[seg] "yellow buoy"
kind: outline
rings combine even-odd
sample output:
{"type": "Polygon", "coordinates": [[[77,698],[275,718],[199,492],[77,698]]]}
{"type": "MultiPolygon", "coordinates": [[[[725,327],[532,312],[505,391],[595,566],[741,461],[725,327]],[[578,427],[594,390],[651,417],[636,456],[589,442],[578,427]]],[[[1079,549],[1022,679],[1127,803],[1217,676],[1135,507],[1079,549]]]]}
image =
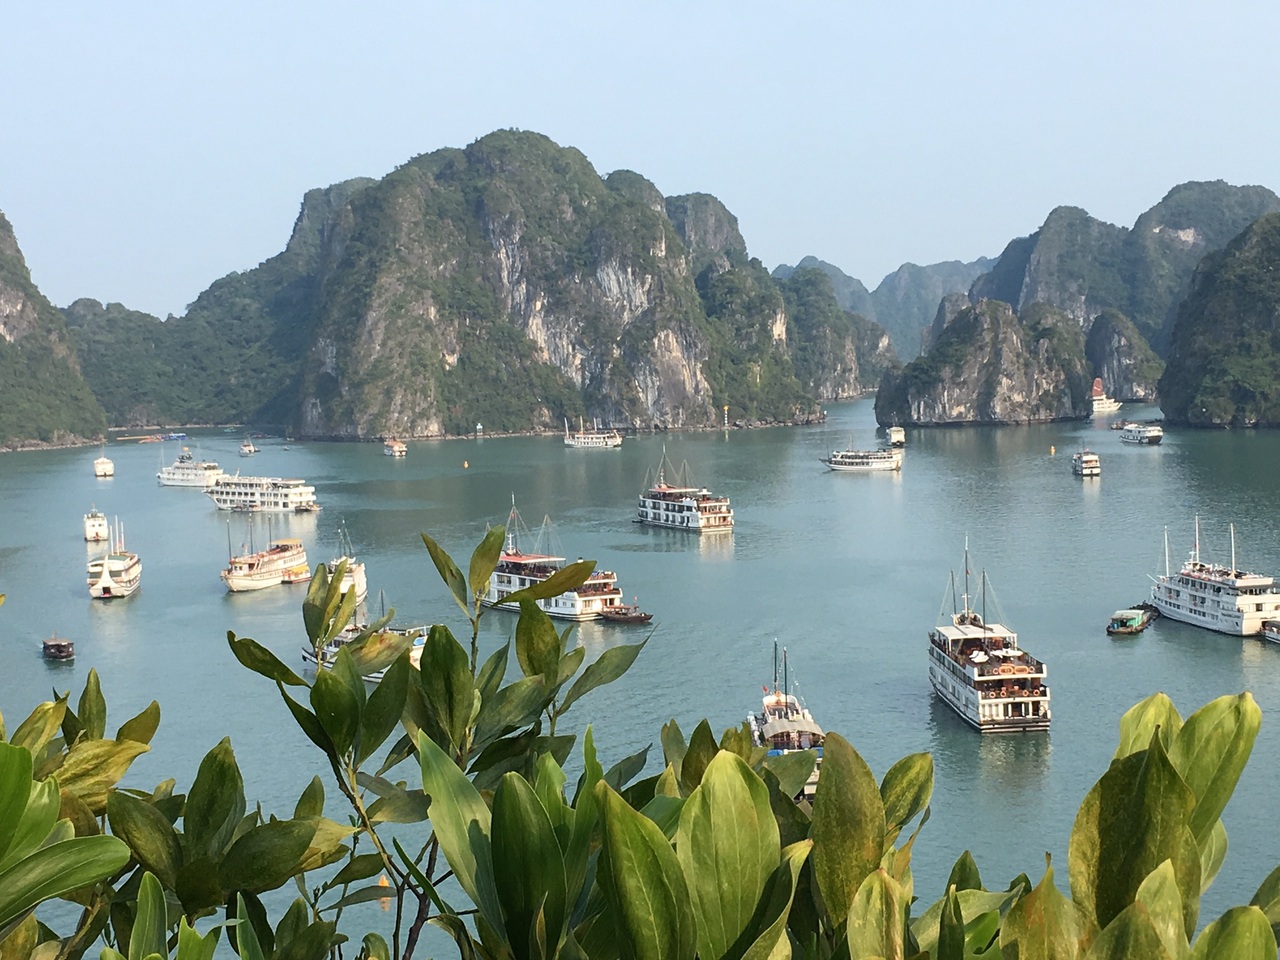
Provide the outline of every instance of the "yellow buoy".
{"type": "Polygon", "coordinates": [[[1050,452],[1051,456],[1057,455],[1056,454],[1056,447],[1052,445],[1051,444],[1050,452]]]}
{"type": "MultiPolygon", "coordinates": [[[[382,910],[387,911],[390,907],[391,897],[384,897],[378,899],[382,910]]],[[[378,886],[384,888],[389,888],[389,882],[387,876],[384,874],[379,877],[378,886]]]]}
{"type": "Polygon", "coordinates": [[[469,469],[469,465],[468,461],[464,460],[463,465],[464,470],[465,469],[469,469]]]}

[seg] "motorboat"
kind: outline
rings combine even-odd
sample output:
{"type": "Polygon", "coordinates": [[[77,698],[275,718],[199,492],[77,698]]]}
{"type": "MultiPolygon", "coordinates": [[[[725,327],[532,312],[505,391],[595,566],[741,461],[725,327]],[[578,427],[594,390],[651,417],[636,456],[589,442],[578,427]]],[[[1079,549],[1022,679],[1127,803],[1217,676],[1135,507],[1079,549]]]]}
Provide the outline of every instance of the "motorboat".
{"type": "Polygon", "coordinates": [[[768,748],[768,756],[777,756],[803,750],[814,750],[817,754],[817,761],[810,776],[796,799],[812,800],[816,792],[825,734],[797,693],[792,692],[793,682],[790,676],[786,647],[781,651],[781,686],[779,682],[779,652],[775,641],[774,650],[774,666],[772,686],[766,685],[760,713],[748,713],[747,721],[754,745],[768,748]]]}
{"type": "Polygon", "coordinates": [[[986,617],[987,578],[984,570],[981,577],[981,612],[971,607],[969,552],[965,547],[963,596],[958,596],[955,572],[950,577],[951,612],[929,633],[929,680],[937,696],[969,725],[983,733],[1023,732],[1049,730],[1051,715],[1046,665],[1020,648],[1017,635],[999,622],[989,622],[986,617]]]}
{"type": "Polygon", "coordinates": [[[75,658],[74,642],[69,639],[57,637],[56,633],[51,637],[42,641],[42,655],[45,659],[57,661],[69,661],[75,658]]]}
{"type": "Polygon", "coordinates": [[[1272,576],[1244,571],[1237,566],[1234,524],[1230,526],[1231,566],[1206,561],[1201,558],[1199,517],[1196,517],[1194,545],[1189,557],[1177,572],[1172,571],[1169,559],[1168,531],[1165,532],[1165,575],[1153,579],[1151,602],[1163,616],[1218,632],[1240,636],[1259,634],[1267,620],[1280,618],[1280,587],[1272,576]]]}
{"type": "Polygon", "coordinates": [[[888,444],[892,447],[903,447],[906,443],[906,438],[905,429],[899,425],[893,425],[887,428],[887,438],[888,444]]]}
{"type": "Polygon", "coordinates": [[[687,464],[678,472],[671,465],[664,447],[653,482],[646,475],[646,488],[639,496],[637,522],[645,524],[701,533],[731,531],[734,525],[734,514],[728,497],[714,495],[709,489],[692,484],[688,479],[687,464]]]}
{"type": "Polygon", "coordinates": [[[1100,455],[1086,449],[1075,453],[1072,457],[1072,470],[1075,475],[1082,477],[1100,477],[1101,473],[1100,455]]]}
{"type": "Polygon", "coordinates": [[[1280,643],[1280,619],[1271,619],[1263,622],[1262,626],[1261,635],[1262,639],[1274,643],[1280,643]]]}
{"type": "Polygon", "coordinates": [[[640,610],[638,604],[622,604],[618,605],[605,607],[600,613],[601,618],[609,622],[628,624],[642,624],[649,623],[652,619],[652,614],[640,610]]]}
{"type": "Polygon", "coordinates": [[[105,456],[105,445],[104,445],[100,456],[93,461],[93,469],[95,478],[109,478],[114,476],[114,465],[112,460],[105,456]]]}
{"type": "Polygon", "coordinates": [[[620,448],[623,441],[622,435],[614,429],[601,429],[597,420],[593,422],[593,427],[589,430],[584,428],[581,417],[578,431],[571,431],[566,417],[565,421],[564,444],[570,447],[586,449],[607,449],[620,448]]]}

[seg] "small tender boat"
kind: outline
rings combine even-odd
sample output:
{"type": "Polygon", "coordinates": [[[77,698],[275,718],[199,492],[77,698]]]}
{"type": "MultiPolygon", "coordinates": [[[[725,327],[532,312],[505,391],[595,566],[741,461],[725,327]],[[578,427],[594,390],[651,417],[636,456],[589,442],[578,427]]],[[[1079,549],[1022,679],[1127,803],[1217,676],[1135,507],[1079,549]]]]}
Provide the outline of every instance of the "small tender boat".
{"type": "Polygon", "coordinates": [[[831,470],[839,472],[864,472],[897,471],[901,469],[903,458],[903,450],[899,446],[890,449],[833,451],[828,457],[820,458],[820,462],[828,466],[831,470]]]}
{"type": "Polygon", "coordinates": [[[1125,422],[1120,429],[1120,441],[1140,445],[1157,445],[1163,440],[1163,428],[1157,424],[1149,423],[1125,422]]]}
{"type": "Polygon", "coordinates": [[[1101,377],[1094,379],[1091,391],[1092,415],[1097,416],[1112,413],[1120,409],[1121,402],[1107,396],[1104,389],[1101,377]]]}
{"type": "Polygon", "coordinates": [[[105,515],[94,507],[84,515],[84,540],[88,542],[102,542],[110,539],[110,529],[105,515]]]}
{"type": "Polygon", "coordinates": [[[1072,455],[1072,470],[1075,475],[1083,477],[1101,477],[1101,467],[1099,455],[1088,450],[1083,450],[1072,455]]]}
{"type": "Polygon", "coordinates": [[[65,638],[59,638],[55,633],[52,637],[43,641],[42,646],[42,654],[45,659],[60,661],[69,661],[75,659],[74,642],[65,638]]]}
{"type": "Polygon", "coordinates": [[[820,770],[825,731],[816,722],[807,707],[797,695],[792,693],[786,649],[781,652],[782,684],[779,688],[779,662],[777,645],[775,641],[773,685],[764,685],[765,694],[760,714],[748,714],[747,721],[755,745],[768,748],[768,755],[776,756],[801,750],[816,750],[818,759],[813,771],[797,799],[812,800],[815,794],[820,770]]]}
{"type": "Polygon", "coordinates": [[[239,451],[240,456],[245,457],[252,456],[260,450],[255,446],[250,438],[247,438],[240,444],[239,451]]]}
{"type": "Polygon", "coordinates": [[[395,458],[405,458],[407,455],[407,445],[402,441],[392,438],[384,440],[384,455],[395,458]]]}
{"type": "Polygon", "coordinates": [[[602,619],[611,622],[630,624],[641,624],[651,622],[652,614],[641,611],[636,604],[629,605],[621,604],[613,607],[607,607],[601,610],[600,615],[602,619]]]}
{"type": "Polygon", "coordinates": [[[888,428],[887,433],[887,438],[888,442],[891,447],[901,447],[905,446],[906,440],[905,429],[899,425],[893,425],[888,428]]]}
{"type": "Polygon", "coordinates": [[[1106,628],[1106,632],[1110,635],[1130,635],[1139,633],[1146,629],[1159,614],[1158,610],[1154,605],[1147,603],[1142,603],[1133,608],[1118,610],[1112,614],[1111,618],[1106,628]]]}
{"type": "MultiPolygon", "coordinates": [[[[565,446],[588,449],[601,449],[618,448],[622,445],[623,437],[617,431],[612,429],[602,430],[597,422],[593,422],[593,428],[589,430],[584,429],[581,417],[579,430],[575,432],[570,430],[568,421],[566,417],[564,440],[565,446]]],[[[481,432],[478,424],[477,433],[481,432]]]]}
{"type": "Polygon", "coordinates": [[[125,549],[122,525],[117,518],[114,542],[108,553],[89,562],[87,566],[87,581],[91,599],[113,599],[129,596],[137,590],[140,584],[142,565],[138,555],[125,549]]]}
{"type": "Polygon", "coordinates": [[[1280,620],[1268,620],[1263,622],[1260,634],[1264,640],[1274,643],[1280,643],[1280,620]]]}

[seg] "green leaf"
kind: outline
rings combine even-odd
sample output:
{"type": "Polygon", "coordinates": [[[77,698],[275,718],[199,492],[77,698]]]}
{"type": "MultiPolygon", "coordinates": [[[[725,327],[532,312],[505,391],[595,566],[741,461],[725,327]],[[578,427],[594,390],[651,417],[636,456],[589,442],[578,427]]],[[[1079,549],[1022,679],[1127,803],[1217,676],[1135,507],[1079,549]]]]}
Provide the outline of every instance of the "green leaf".
{"type": "Polygon", "coordinates": [[[510,641],[496,650],[485,660],[476,676],[475,686],[479,691],[483,699],[489,699],[498,691],[504,678],[510,652],[510,641]]]}
{"type": "Polygon", "coordinates": [[[811,834],[814,844],[811,860],[818,889],[833,924],[839,926],[845,922],[857,892],[866,878],[878,867],[883,853],[886,830],[883,802],[874,775],[852,746],[837,734],[829,734],[824,743],[824,761],[813,805],[811,834]]]}
{"type": "Polygon", "coordinates": [[[689,745],[680,766],[680,784],[683,792],[687,794],[697,787],[705,770],[720,750],[712,732],[708,721],[704,719],[695,728],[689,739],[689,745]]]}
{"type": "Polygon", "coordinates": [[[623,960],[693,960],[696,948],[696,925],[687,884],[670,844],[656,825],[632,809],[605,783],[596,786],[596,798],[601,810],[602,846],[597,876],[614,916],[623,960]]]}
{"type": "Polygon", "coordinates": [[[321,816],[324,810],[325,794],[323,783],[319,776],[314,776],[304,790],[295,806],[294,819],[302,819],[321,816]]]}
{"type": "Polygon", "coordinates": [[[421,537],[437,570],[456,601],[465,614],[471,615],[468,585],[460,570],[448,553],[443,550],[436,541],[423,532],[421,537]]]}
{"type": "Polygon", "coordinates": [[[933,762],[929,753],[915,753],[902,758],[889,769],[881,783],[880,789],[885,811],[885,817],[889,832],[894,835],[927,807],[932,795],[934,781],[933,762]]]}
{"type": "Polygon", "coordinates": [[[769,804],[768,790],[759,777],[735,754],[722,751],[715,755],[680,811],[676,839],[676,855],[690,893],[697,924],[698,956],[712,958],[724,957],[747,928],[769,878],[779,864],[779,832],[769,804]]]}
{"type": "Polygon", "coordinates": [[[115,737],[116,741],[131,740],[149,745],[158,728],[161,713],[159,703],[153,700],[150,705],[138,714],[121,725],[115,737]]]}
{"type": "Polygon", "coordinates": [[[491,828],[495,883],[509,941],[516,960],[536,960],[557,954],[567,921],[568,901],[563,857],[550,818],[530,785],[519,774],[509,773],[503,776],[494,795],[491,828]]]}
{"type": "Polygon", "coordinates": [[[947,882],[947,888],[955,887],[956,891],[977,890],[984,890],[979,871],[970,851],[965,850],[953,866],[947,882]]]}
{"type": "Polygon", "coordinates": [[[762,763],[762,769],[767,769],[777,777],[780,790],[788,797],[793,798],[799,795],[812,774],[817,762],[817,752],[812,750],[799,750],[766,757],[762,763]]]}
{"type": "Polygon", "coordinates": [[[333,763],[338,763],[338,752],[332,740],[323,728],[315,715],[293,699],[285,692],[283,684],[277,683],[278,689],[285,703],[298,725],[310,740],[325,753],[333,763]]]}
{"type": "Polygon", "coordinates": [[[742,956],[742,960],[768,960],[781,950],[787,941],[787,923],[803,865],[812,847],[811,841],[805,840],[782,848],[781,862],[767,881],[755,916],[749,928],[750,934],[754,934],[754,940],[742,956]]]}
{"type": "Polygon", "coordinates": [[[1196,799],[1168,759],[1160,736],[1154,731],[1148,749],[1117,759],[1087,795],[1076,818],[1069,844],[1069,872],[1073,899],[1089,922],[1103,928],[1133,901],[1142,880],[1165,860],[1172,861],[1182,895],[1188,934],[1194,930],[1200,892],[1200,857],[1188,824],[1196,799]]]}
{"type": "Polygon", "coordinates": [[[127,843],[134,857],[141,865],[171,889],[175,886],[178,870],[182,862],[182,852],[179,837],[169,820],[152,804],[121,791],[114,791],[108,796],[107,813],[113,834],[127,843]]]}
{"type": "Polygon", "coordinates": [[[167,936],[167,911],[163,889],[159,879],[150,872],[145,872],[142,877],[137,899],[137,908],[129,939],[128,960],[142,960],[154,954],[168,957],[167,936]]]}
{"type": "Polygon", "coordinates": [[[219,873],[224,889],[255,893],[276,889],[300,872],[307,851],[316,833],[315,825],[309,821],[279,820],[260,824],[241,836],[231,845],[221,864],[219,873]]]}
{"type": "Polygon", "coordinates": [[[378,749],[398,726],[404,713],[413,669],[407,654],[402,654],[389,667],[377,687],[369,697],[361,718],[360,747],[356,755],[356,765],[362,763],[378,749]]]}
{"type": "Polygon", "coordinates": [[[30,756],[23,749],[0,744],[0,751],[18,759],[6,766],[0,754],[0,781],[8,777],[8,782],[0,786],[0,813],[8,818],[0,820],[0,870],[5,868],[51,841],[60,816],[61,799],[59,786],[55,778],[32,783],[30,772],[30,756]],[[22,802],[15,807],[11,802],[14,798],[22,802]]]}
{"type": "Polygon", "coordinates": [[[355,856],[330,880],[323,886],[326,890],[348,885],[354,882],[367,879],[377,875],[383,871],[385,865],[381,855],[376,853],[371,853],[355,856]]]}
{"type": "Polygon", "coordinates": [[[605,772],[603,779],[621,793],[627,784],[646,767],[650,744],[640,750],[618,761],[605,772]]]}
{"type": "Polygon", "coordinates": [[[330,948],[334,944],[336,927],[334,923],[327,921],[318,921],[311,924],[282,946],[278,944],[272,960],[323,960],[330,956],[330,948]]]}
{"type": "Polygon", "coordinates": [[[178,952],[175,960],[213,960],[221,927],[215,926],[203,938],[188,922],[184,916],[179,922],[178,943],[178,952]]]}
{"type": "Polygon", "coordinates": [[[108,791],[112,789],[124,775],[135,758],[149,751],[149,745],[137,741],[93,740],[82,739],[72,746],[57,773],[59,784],[63,792],[79,799],[98,817],[105,811],[108,791]]]}
{"type": "Polygon", "coordinates": [[[1232,908],[1204,929],[1196,940],[1190,955],[1192,960],[1277,960],[1277,945],[1265,915],[1255,906],[1232,908]]]}
{"type": "Polygon", "coordinates": [[[1086,955],[1087,960],[1162,960],[1173,960],[1166,950],[1153,925],[1146,906],[1139,902],[1134,902],[1127,907],[1103,930],[1086,955]]]}
{"type": "Polygon", "coordinates": [[[14,746],[23,747],[34,757],[39,757],[44,749],[59,731],[66,711],[66,701],[61,698],[52,702],[44,702],[37,706],[12,734],[8,742],[14,746]]]}
{"type": "Polygon", "coordinates": [[[41,848],[0,872],[0,929],[40,903],[109,877],[126,864],[130,857],[128,848],[120,839],[110,836],[96,836],[66,839],[41,848]]]}
{"type": "Polygon", "coordinates": [[[899,958],[905,956],[906,934],[906,923],[908,899],[901,885],[881,868],[868,874],[858,889],[848,914],[848,941],[851,957],[868,957],[899,958]]]}
{"type": "Polygon", "coordinates": [[[1182,897],[1177,885],[1172,862],[1167,860],[1142,881],[1135,898],[1135,902],[1142,905],[1149,921],[1170,960],[1186,960],[1189,953],[1188,939],[1184,930],[1182,897]]]}
{"type": "Polygon", "coordinates": [[[292,686],[305,686],[305,681],[281,661],[270,651],[250,638],[238,638],[233,632],[228,631],[227,638],[231,649],[237,660],[244,666],[261,675],[279,683],[292,686]]]}
{"type": "Polygon", "coordinates": [[[1219,819],[1203,842],[1198,844],[1201,863],[1201,894],[1208,890],[1224,862],[1228,847],[1228,839],[1225,826],[1219,819]]]}
{"type": "Polygon", "coordinates": [[[482,596],[487,593],[490,579],[500,559],[505,537],[505,527],[497,526],[489,529],[483,539],[473,552],[469,566],[468,583],[472,596],[482,596]]]}
{"type": "Polygon", "coordinates": [[[596,688],[615,681],[627,671],[647,642],[647,639],[638,644],[616,646],[606,649],[596,660],[589,664],[573,684],[558,708],[557,715],[563,715],[574,702],[596,688]]]}
{"type": "Polygon", "coordinates": [[[463,747],[475,700],[475,689],[467,653],[446,627],[436,625],[431,628],[421,653],[419,683],[427,713],[427,723],[423,728],[431,739],[447,752],[457,754],[463,747]]]}
{"type": "Polygon", "coordinates": [[[92,739],[102,739],[104,735],[107,707],[101,691],[99,678],[95,668],[90,668],[77,709],[78,718],[87,738],[92,739]]]}
{"type": "Polygon", "coordinates": [[[485,920],[498,932],[504,929],[495,883],[491,841],[491,815],[481,796],[455,763],[426,736],[419,736],[419,750],[424,790],[431,799],[430,814],[432,826],[448,862],[459,884],[480,910],[485,920]]]}
{"type": "MultiPolygon", "coordinates": [[[[371,629],[370,633],[342,646],[350,657],[355,674],[363,678],[389,667],[398,659],[411,650],[419,635],[413,632],[404,632],[377,630],[371,629]]],[[[363,682],[359,687],[359,693],[363,695],[363,682]]]]}
{"type": "Polygon", "coordinates": [[[1171,700],[1164,693],[1156,693],[1129,709],[1122,717],[1120,723],[1120,741],[1113,759],[1118,760],[1133,753],[1147,749],[1153,736],[1158,729],[1161,742],[1166,753],[1171,749],[1175,737],[1182,725],[1182,720],[1171,700]]]}
{"type": "Polygon", "coordinates": [[[520,616],[516,626],[515,641],[517,660],[525,676],[542,676],[550,684],[556,684],[559,677],[559,664],[562,648],[561,638],[551,618],[531,599],[520,602],[520,616]]]}
{"type": "MultiPolygon", "coordinates": [[[[32,792],[33,758],[28,751],[17,746],[0,742],[0,860],[4,859],[19,832],[20,823],[32,792]]],[[[44,833],[36,839],[37,844],[52,827],[50,823],[43,828],[44,833]]]]}
{"type": "Polygon", "coordinates": [[[936,949],[930,948],[929,956],[935,960],[965,960],[965,921],[959,897],[954,887],[950,887],[942,902],[942,908],[938,923],[936,949]]]}
{"type": "Polygon", "coordinates": [[[1076,906],[1059,892],[1053,882],[1053,869],[1049,867],[1039,885],[1010,908],[1000,929],[999,947],[1004,955],[1022,960],[1076,960],[1084,954],[1081,946],[1089,923],[1080,914],[1076,906]]]}
{"type": "Polygon", "coordinates": [[[666,766],[674,766],[677,777],[686,752],[688,747],[682,732],[676,720],[672,719],[662,726],[660,737],[666,766]]]}
{"type": "Polygon", "coordinates": [[[595,561],[581,560],[562,568],[544,580],[536,582],[528,587],[513,592],[497,601],[496,605],[518,603],[527,600],[543,600],[575,590],[590,577],[595,567],[595,561]]]}
{"type": "Polygon", "coordinates": [[[505,686],[490,700],[482,703],[480,711],[476,718],[474,746],[479,748],[515,729],[526,726],[536,720],[550,700],[551,690],[540,676],[523,678],[505,686]]]}
{"type": "Polygon", "coordinates": [[[1274,933],[1280,926],[1280,866],[1277,866],[1264,880],[1250,901],[1250,905],[1260,907],[1272,926],[1274,933]]]}
{"type": "MultiPolygon", "coordinates": [[[[333,671],[319,670],[310,691],[310,702],[317,720],[328,736],[339,756],[343,756],[352,745],[359,729],[361,704],[348,683],[333,671]]],[[[344,649],[339,649],[337,660],[350,664],[349,656],[344,649]]]]}
{"type": "Polygon", "coordinates": [[[230,844],[236,828],[245,812],[244,786],[229,738],[225,738],[203,758],[187,799],[184,816],[184,853],[187,862],[205,858],[217,861],[230,844]]]}
{"type": "Polygon", "coordinates": [[[1261,711],[1251,695],[1247,691],[1237,696],[1222,696],[1200,708],[1187,719],[1177,734],[1169,753],[1170,760],[1197,799],[1189,824],[1199,844],[1206,842],[1232,794],[1251,752],[1261,724],[1261,711]]]}
{"type": "Polygon", "coordinates": [[[374,932],[365,935],[362,941],[362,955],[369,960],[391,960],[390,949],[384,938],[374,932]]]}
{"type": "Polygon", "coordinates": [[[266,952],[260,942],[244,896],[236,894],[238,924],[234,927],[236,952],[239,954],[240,960],[267,960],[266,952]]]}

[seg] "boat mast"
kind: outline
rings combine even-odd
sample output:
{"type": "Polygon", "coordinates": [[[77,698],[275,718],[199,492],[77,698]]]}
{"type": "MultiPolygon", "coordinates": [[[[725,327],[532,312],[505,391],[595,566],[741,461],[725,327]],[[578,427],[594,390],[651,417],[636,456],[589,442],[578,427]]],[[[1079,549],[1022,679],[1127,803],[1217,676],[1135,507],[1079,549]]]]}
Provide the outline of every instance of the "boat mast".
{"type": "Polygon", "coordinates": [[[1169,548],[1168,530],[1167,525],[1164,530],[1165,563],[1166,567],[1166,572],[1165,577],[1167,578],[1171,576],[1169,548]]]}
{"type": "Polygon", "coordinates": [[[969,577],[969,553],[967,537],[966,535],[964,558],[965,577],[964,594],[964,612],[970,612],[969,577]]]}
{"type": "Polygon", "coordinates": [[[777,638],[774,639],[774,658],[773,681],[773,691],[776,695],[778,688],[778,645],[777,638]]]}
{"type": "Polygon", "coordinates": [[[950,573],[950,581],[951,593],[953,604],[953,618],[958,615],[959,612],[957,608],[956,597],[956,583],[953,569],[950,573]]]}
{"type": "Polygon", "coordinates": [[[1200,548],[1199,525],[1199,519],[1197,514],[1195,520],[1194,554],[1194,559],[1197,564],[1200,562],[1200,548]]]}
{"type": "Polygon", "coordinates": [[[1234,524],[1230,524],[1231,549],[1232,575],[1233,577],[1237,576],[1235,536],[1234,533],[1234,524]]]}
{"type": "Polygon", "coordinates": [[[789,716],[791,712],[790,706],[789,683],[787,649],[783,647],[783,654],[782,658],[784,681],[784,708],[789,716]]]}

